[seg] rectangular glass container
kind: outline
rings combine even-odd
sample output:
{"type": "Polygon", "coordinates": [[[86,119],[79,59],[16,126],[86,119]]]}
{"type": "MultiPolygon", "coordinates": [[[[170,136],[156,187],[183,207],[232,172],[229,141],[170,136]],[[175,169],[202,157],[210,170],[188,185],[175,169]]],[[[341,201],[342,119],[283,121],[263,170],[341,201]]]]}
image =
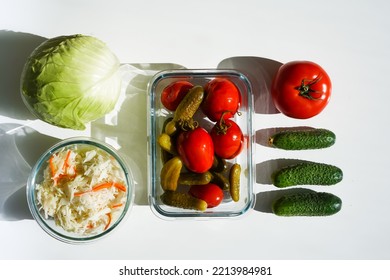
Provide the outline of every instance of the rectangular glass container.
{"type": "MultiPolygon", "coordinates": [[[[148,171],[149,203],[154,213],[159,217],[168,219],[183,218],[225,218],[241,216],[253,207],[255,198],[253,191],[253,183],[255,182],[254,161],[254,133],[252,125],[253,107],[253,96],[250,83],[246,77],[241,73],[234,70],[184,70],[168,70],[157,73],[151,80],[148,89],[148,171]],[[161,149],[157,141],[158,137],[163,131],[163,124],[166,119],[173,116],[173,112],[166,109],[161,102],[161,95],[164,88],[173,82],[178,81],[188,81],[194,85],[199,85],[203,86],[208,82],[216,78],[224,78],[228,79],[235,84],[241,95],[241,103],[238,112],[233,119],[240,127],[245,139],[242,152],[235,158],[227,161],[229,168],[233,163],[237,163],[241,165],[240,188],[240,198],[236,203],[231,199],[229,192],[225,192],[224,199],[221,204],[213,208],[209,208],[205,211],[199,211],[179,208],[166,205],[161,201],[160,197],[164,191],[160,184],[160,172],[163,165],[163,161],[161,157],[161,149]]],[[[202,115],[200,108],[196,114],[199,125],[210,131],[215,123],[211,122],[208,118],[202,115]]],[[[178,191],[188,191],[189,186],[179,186],[178,191]]]]}

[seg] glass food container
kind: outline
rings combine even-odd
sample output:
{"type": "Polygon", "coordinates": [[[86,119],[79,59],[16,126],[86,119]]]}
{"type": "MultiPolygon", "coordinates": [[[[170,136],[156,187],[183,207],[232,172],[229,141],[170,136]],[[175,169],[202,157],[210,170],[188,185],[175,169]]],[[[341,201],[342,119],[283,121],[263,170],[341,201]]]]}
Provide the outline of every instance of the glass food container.
{"type": "MultiPolygon", "coordinates": [[[[193,218],[197,219],[220,218],[229,218],[241,216],[253,207],[255,201],[255,197],[253,193],[253,184],[255,180],[254,163],[254,131],[252,126],[253,106],[253,96],[250,83],[244,74],[234,70],[168,70],[157,73],[151,80],[148,89],[148,153],[149,203],[154,213],[161,218],[167,219],[193,218]],[[229,177],[229,170],[233,164],[239,164],[241,168],[241,172],[239,178],[239,201],[233,201],[229,191],[225,189],[223,201],[217,206],[202,211],[170,206],[162,202],[161,197],[164,191],[161,185],[161,171],[164,164],[161,147],[158,142],[158,138],[164,130],[164,122],[175,114],[171,111],[165,108],[161,101],[161,95],[163,91],[167,86],[176,81],[188,81],[194,86],[198,85],[204,88],[207,83],[216,78],[227,79],[235,84],[240,94],[240,105],[237,113],[231,118],[239,125],[244,137],[244,142],[242,151],[238,156],[230,160],[226,160],[227,169],[222,172],[227,180],[229,177]]],[[[209,132],[216,122],[211,121],[203,114],[201,108],[195,113],[194,118],[200,126],[204,128],[209,132]]],[[[189,186],[179,185],[175,191],[187,193],[189,186]]]]}
{"type": "Polygon", "coordinates": [[[97,240],[108,235],[121,224],[134,203],[134,185],[132,175],[125,162],[112,147],[103,142],[87,137],[76,137],[61,141],[50,148],[41,156],[33,168],[27,183],[27,199],[29,208],[34,218],[44,231],[53,237],[66,243],[76,244],[85,243],[97,240]]]}

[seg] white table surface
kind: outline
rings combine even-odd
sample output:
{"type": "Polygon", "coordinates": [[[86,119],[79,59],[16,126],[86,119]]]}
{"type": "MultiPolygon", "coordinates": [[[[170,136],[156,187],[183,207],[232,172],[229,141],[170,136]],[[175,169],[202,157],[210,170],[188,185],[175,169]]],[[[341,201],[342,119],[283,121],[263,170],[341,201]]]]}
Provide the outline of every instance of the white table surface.
{"type": "MultiPolygon", "coordinates": [[[[23,157],[32,165],[40,153],[56,140],[78,135],[95,136],[100,123],[92,123],[85,132],[56,128],[37,120],[27,111],[19,96],[18,81],[23,63],[30,52],[44,39],[60,35],[80,33],[95,36],[106,42],[123,63],[175,63],[188,68],[216,68],[222,60],[227,65],[260,64],[253,71],[259,73],[265,58],[283,63],[293,60],[312,60],[323,66],[331,77],[333,84],[333,96],[328,106],[319,116],[306,120],[297,120],[278,114],[262,111],[260,104],[255,116],[257,181],[254,190],[258,199],[254,210],[240,219],[204,221],[165,221],[155,216],[145,201],[146,195],[146,154],[138,153],[134,172],[139,184],[136,196],[136,203],[126,221],[112,236],[85,246],[68,245],[49,237],[30,216],[25,199],[23,175],[18,176],[13,190],[9,187],[13,182],[1,181],[0,244],[0,259],[390,259],[390,187],[388,178],[390,153],[388,140],[390,95],[388,84],[390,69],[389,2],[385,0],[330,1],[273,1],[253,0],[181,1],[177,0],[155,1],[58,1],[0,1],[0,126],[9,128],[24,126],[23,133],[15,134],[23,157]],[[297,158],[336,164],[344,170],[344,178],[342,182],[325,190],[342,197],[343,207],[340,213],[330,217],[308,218],[296,217],[284,218],[262,211],[262,202],[274,188],[266,179],[267,163],[280,158],[297,158]],[[301,125],[328,128],[337,134],[337,143],[329,149],[317,151],[289,152],[268,148],[261,144],[266,128],[301,125]],[[249,60],[225,60],[238,57],[253,57],[249,60]]],[[[140,109],[134,113],[138,126],[129,131],[129,135],[144,135],[146,116],[140,116],[145,106],[141,96],[133,105],[140,109]]],[[[3,166],[0,174],[3,178],[10,174],[3,166]]],[[[132,139],[144,144],[145,138],[132,139]]],[[[0,154],[1,167],[6,157],[0,154]]],[[[325,187],[312,187],[321,191],[325,187]]]]}

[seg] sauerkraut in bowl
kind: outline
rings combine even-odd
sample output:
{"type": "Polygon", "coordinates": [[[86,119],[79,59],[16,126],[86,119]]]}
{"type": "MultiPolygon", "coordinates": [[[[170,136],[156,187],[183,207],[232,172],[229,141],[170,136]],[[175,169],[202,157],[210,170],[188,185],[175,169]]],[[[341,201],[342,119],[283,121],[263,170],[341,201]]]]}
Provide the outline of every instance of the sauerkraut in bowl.
{"type": "Polygon", "coordinates": [[[125,216],[133,202],[134,190],[132,176],[124,161],[113,148],[102,142],[88,138],[72,138],[60,142],[43,154],[34,167],[27,183],[27,199],[32,214],[42,228],[52,236],[62,241],[70,243],[77,243],[95,240],[104,236],[113,230],[125,216]]]}

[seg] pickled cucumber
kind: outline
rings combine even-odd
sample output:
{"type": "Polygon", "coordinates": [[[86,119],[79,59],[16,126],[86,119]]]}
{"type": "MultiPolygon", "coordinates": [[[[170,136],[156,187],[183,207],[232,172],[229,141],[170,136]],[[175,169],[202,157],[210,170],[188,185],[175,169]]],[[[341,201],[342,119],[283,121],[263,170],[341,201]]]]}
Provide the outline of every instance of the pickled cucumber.
{"type": "Polygon", "coordinates": [[[214,172],[220,172],[218,173],[225,171],[227,168],[227,164],[226,160],[221,158],[216,155],[214,155],[214,161],[212,166],[211,169],[214,172]]]}
{"type": "Polygon", "coordinates": [[[171,154],[176,155],[177,153],[175,146],[171,138],[168,134],[164,133],[163,133],[161,134],[160,134],[157,140],[158,143],[161,148],[167,152],[171,154]]]}
{"type": "MultiPolygon", "coordinates": [[[[173,153],[166,151],[165,149],[161,148],[161,157],[162,163],[166,163],[169,160],[174,157],[173,153]]],[[[166,125],[174,118],[170,117],[164,121],[162,129],[162,133],[164,133],[166,125]]],[[[170,140],[172,144],[172,137],[170,140]]]]}
{"type": "Polygon", "coordinates": [[[180,157],[177,156],[169,160],[163,165],[160,175],[160,183],[163,190],[176,190],[178,185],[178,181],[181,171],[183,164],[180,158],[180,157]]]}
{"type": "Polygon", "coordinates": [[[315,192],[312,191],[308,192],[299,193],[291,194],[287,194],[276,200],[273,204],[272,209],[273,213],[279,216],[327,216],[332,215],[340,211],[342,206],[342,200],[338,197],[332,194],[323,192],[315,192]]]}
{"type": "Polygon", "coordinates": [[[296,150],[319,149],[326,148],[331,146],[336,142],[336,138],[335,134],[331,131],[326,129],[308,128],[309,129],[297,130],[288,130],[279,132],[273,135],[269,139],[269,145],[278,148],[286,150],[296,150]]]}
{"type": "Polygon", "coordinates": [[[207,208],[207,203],[203,200],[194,197],[187,193],[183,193],[172,191],[165,191],[160,197],[163,203],[170,206],[186,209],[198,210],[199,211],[205,211],[207,208]]]}
{"type": "Polygon", "coordinates": [[[230,194],[232,198],[232,200],[236,202],[239,201],[240,195],[240,182],[241,170],[241,166],[237,163],[235,163],[231,168],[229,175],[230,189],[230,194]]]}
{"type": "Polygon", "coordinates": [[[169,135],[171,135],[176,132],[178,127],[184,130],[193,129],[196,127],[197,123],[193,119],[194,114],[195,114],[203,100],[204,96],[204,91],[202,86],[194,86],[186,95],[180,103],[174,113],[173,119],[167,124],[165,128],[165,132],[169,135]]]}
{"type": "Polygon", "coordinates": [[[212,177],[212,178],[211,182],[219,186],[222,190],[229,191],[230,189],[230,185],[229,178],[228,178],[223,174],[219,172],[217,172],[211,171],[212,177]]]}
{"type": "Polygon", "coordinates": [[[272,175],[272,179],[273,183],[276,187],[282,188],[291,186],[302,185],[333,185],[338,183],[342,180],[343,176],[342,170],[338,167],[331,165],[322,163],[310,162],[304,162],[285,167],[278,170],[272,175]]]}
{"type": "Polygon", "coordinates": [[[189,172],[181,173],[178,180],[178,183],[182,185],[188,185],[186,186],[197,185],[203,185],[208,184],[211,180],[213,176],[212,176],[211,172],[207,171],[208,172],[201,173],[197,173],[189,172]]]}

